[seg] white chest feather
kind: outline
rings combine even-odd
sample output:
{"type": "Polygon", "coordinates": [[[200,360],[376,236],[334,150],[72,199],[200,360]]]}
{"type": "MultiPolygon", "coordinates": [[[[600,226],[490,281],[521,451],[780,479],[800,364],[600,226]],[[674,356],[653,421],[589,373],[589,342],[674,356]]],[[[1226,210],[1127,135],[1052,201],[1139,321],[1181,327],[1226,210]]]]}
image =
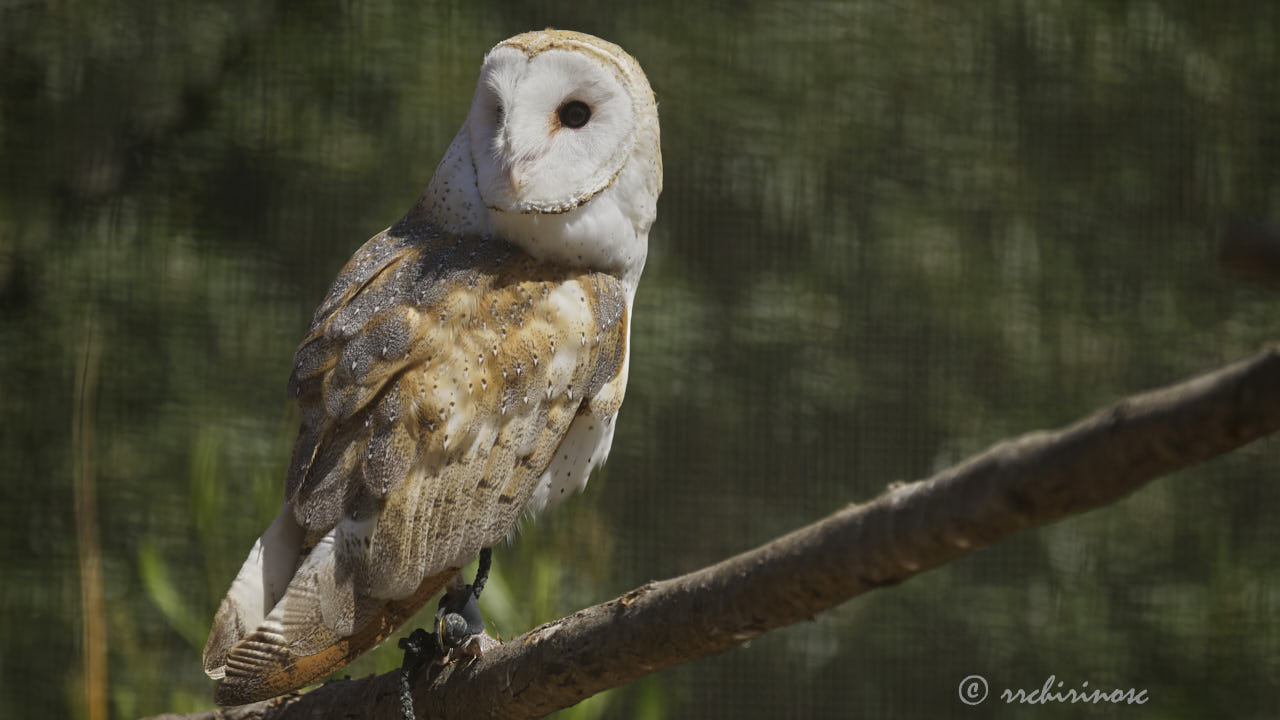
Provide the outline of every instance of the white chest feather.
{"type": "Polygon", "coordinates": [[[570,496],[584,489],[591,471],[605,461],[611,446],[614,433],[616,415],[601,420],[589,415],[580,415],[571,425],[554,459],[541,477],[528,505],[528,509],[535,513],[553,509],[570,496]]]}

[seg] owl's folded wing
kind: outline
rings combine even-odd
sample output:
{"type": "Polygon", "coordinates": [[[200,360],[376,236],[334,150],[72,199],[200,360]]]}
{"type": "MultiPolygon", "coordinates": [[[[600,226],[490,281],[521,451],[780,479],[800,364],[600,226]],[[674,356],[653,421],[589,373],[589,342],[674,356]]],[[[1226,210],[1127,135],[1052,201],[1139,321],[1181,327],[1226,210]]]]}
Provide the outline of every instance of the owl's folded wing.
{"type": "Polygon", "coordinates": [[[251,702],[299,688],[339,668],[395,630],[480,551],[511,533],[522,511],[582,482],[606,450],[625,381],[627,329],[625,289],[613,276],[541,263],[497,240],[438,234],[426,225],[390,230],[369,241],[340,273],[297,354],[290,386],[302,410],[302,424],[288,475],[284,510],[254,547],[218,611],[205,654],[205,671],[220,682],[215,699],[224,704],[251,702]]]}

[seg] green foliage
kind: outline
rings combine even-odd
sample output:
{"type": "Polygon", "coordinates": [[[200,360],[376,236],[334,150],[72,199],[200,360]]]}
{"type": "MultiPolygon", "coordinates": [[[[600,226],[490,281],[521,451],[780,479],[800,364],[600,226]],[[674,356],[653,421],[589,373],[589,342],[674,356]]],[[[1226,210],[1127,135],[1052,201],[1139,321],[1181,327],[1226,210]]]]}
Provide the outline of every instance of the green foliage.
{"type": "MultiPolygon", "coordinates": [[[[254,538],[277,512],[297,416],[283,392],[293,351],[323,290],[353,249],[409,208],[464,116],[481,56],[497,40],[548,24],[593,32],[622,44],[642,62],[660,100],[667,183],[634,318],[631,381],[610,464],[585,493],[499,551],[483,604],[491,629],[507,637],[650,580],[694,569],[880,491],[890,479],[922,477],[1006,436],[1063,423],[1119,395],[1164,383],[1243,355],[1277,336],[1280,299],[1219,271],[1216,247],[1227,219],[1245,214],[1280,222],[1279,5],[1231,2],[930,3],[808,2],[537,4],[354,1],[305,3],[87,1],[7,4],[0,8],[0,529],[0,717],[83,716],[79,582],[71,491],[71,420],[78,339],[91,322],[103,337],[93,456],[104,563],[113,716],[208,708],[211,690],[198,661],[209,619],[254,538]]],[[[1264,715],[1280,662],[1275,596],[1279,457],[1275,440],[1254,445],[1092,515],[1027,535],[726,655],[660,674],[571,708],[564,717],[936,716],[960,712],[956,683],[980,672],[996,687],[1037,687],[1046,677],[1149,689],[1155,715],[1264,715]]],[[[392,640],[343,672],[354,676],[395,667],[400,656],[392,640]]]]}

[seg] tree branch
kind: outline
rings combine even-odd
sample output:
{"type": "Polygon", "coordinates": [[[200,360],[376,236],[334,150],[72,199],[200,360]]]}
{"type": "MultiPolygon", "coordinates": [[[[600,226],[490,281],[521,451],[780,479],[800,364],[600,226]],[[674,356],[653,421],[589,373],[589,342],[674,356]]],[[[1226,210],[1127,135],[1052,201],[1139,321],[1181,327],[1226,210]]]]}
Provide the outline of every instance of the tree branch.
{"type": "MultiPolygon", "coordinates": [[[[649,583],[622,596],[535,629],[500,646],[473,663],[450,664],[433,677],[421,676],[414,689],[418,715],[435,718],[540,716],[669,666],[730,649],[766,631],[810,618],[864,592],[900,582],[1026,529],[1112,503],[1153,479],[1226,452],[1280,429],[1280,346],[1272,346],[1252,358],[1172,386],[1124,399],[1062,430],[1031,433],[1000,444],[927,480],[892,487],[869,504],[850,506],[822,520],[718,564],[669,580],[649,583]]],[[[238,708],[168,718],[283,719],[347,717],[398,718],[396,672],[379,676],[332,683],[306,694],[238,708]]]]}

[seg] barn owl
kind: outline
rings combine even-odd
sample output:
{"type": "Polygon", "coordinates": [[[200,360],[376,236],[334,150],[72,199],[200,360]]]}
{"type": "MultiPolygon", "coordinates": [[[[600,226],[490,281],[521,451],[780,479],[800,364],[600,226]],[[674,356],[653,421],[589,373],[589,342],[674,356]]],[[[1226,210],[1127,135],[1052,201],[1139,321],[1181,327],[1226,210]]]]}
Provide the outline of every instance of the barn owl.
{"type": "Polygon", "coordinates": [[[360,248],[337,276],[298,350],[288,388],[300,406],[302,421],[286,480],[283,510],[255,543],[215,616],[204,654],[205,673],[219,682],[214,697],[220,704],[239,704],[276,696],[323,678],[391,634],[480,552],[510,535],[522,514],[546,510],[581,488],[609,451],[628,373],[630,316],[663,181],[656,102],[642,68],[618,46],[585,34],[549,30],[510,37],[486,54],[469,112],[418,202],[403,218],[360,248]]]}

